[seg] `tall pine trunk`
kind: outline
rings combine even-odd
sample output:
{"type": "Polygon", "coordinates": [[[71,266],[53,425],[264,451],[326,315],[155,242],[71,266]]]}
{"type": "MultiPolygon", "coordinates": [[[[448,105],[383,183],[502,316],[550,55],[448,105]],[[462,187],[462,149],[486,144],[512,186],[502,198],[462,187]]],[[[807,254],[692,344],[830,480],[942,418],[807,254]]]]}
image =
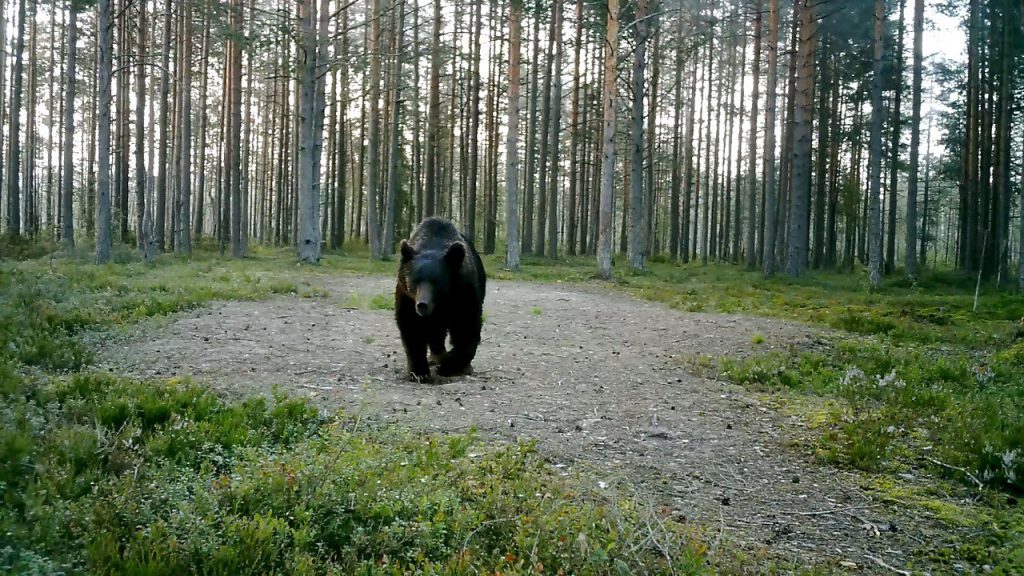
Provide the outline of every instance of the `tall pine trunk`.
{"type": "Polygon", "coordinates": [[[26,0],[19,0],[18,7],[18,21],[15,39],[14,56],[14,62],[12,72],[12,90],[10,103],[8,140],[9,144],[7,172],[8,225],[8,234],[12,236],[20,236],[22,227],[20,178],[21,174],[20,164],[21,156],[21,135],[20,120],[22,103],[23,65],[25,46],[25,40],[26,0]]]}
{"type": "Polygon", "coordinates": [[[616,101],[616,68],[618,47],[619,11],[619,0],[608,0],[602,105],[604,111],[601,168],[601,179],[597,257],[600,276],[609,280],[612,274],[611,266],[613,235],[613,202],[616,153],[615,149],[616,101]]]}
{"type": "Polygon", "coordinates": [[[521,44],[523,5],[523,0],[511,0],[509,16],[509,93],[506,144],[506,191],[505,214],[506,240],[506,267],[513,271],[519,270],[520,260],[519,217],[518,211],[519,177],[518,131],[519,127],[521,76],[521,44]]]}
{"type": "Polygon", "coordinates": [[[798,72],[794,108],[792,167],[792,178],[789,225],[789,242],[787,274],[794,277],[802,275],[806,271],[808,259],[808,232],[812,142],[811,135],[815,58],[816,35],[817,23],[815,13],[816,0],[801,0],[798,57],[797,68],[798,72]]]}
{"type": "Polygon", "coordinates": [[[871,102],[872,106],[869,151],[870,155],[869,166],[869,201],[868,205],[869,251],[869,279],[873,288],[879,288],[882,276],[882,244],[880,202],[882,129],[883,113],[882,95],[883,87],[883,70],[885,11],[885,0],[875,0],[873,50],[873,68],[871,88],[871,102]]]}
{"type": "Polygon", "coordinates": [[[65,248],[70,249],[74,248],[74,219],[73,208],[74,188],[73,184],[74,164],[74,122],[76,82],[76,68],[78,28],[77,23],[78,15],[73,4],[68,14],[69,18],[67,29],[68,50],[66,68],[64,116],[64,138],[61,210],[62,216],[62,237],[65,248]]]}
{"type": "Polygon", "coordinates": [[[911,136],[907,196],[906,219],[906,235],[904,255],[905,274],[912,280],[916,278],[918,273],[917,248],[917,203],[919,168],[919,159],[923,63],[923,34],[924,0],[915,0],[913,25],[914,35],[911,136]]]}
{"type": "Polygon", "coordinates": [[[563,0],[554,0],[553,11],[554,50],[552,55],[554,74],[551,80],[550,119],[551,124],[549,150],[551,161],[547,198],[547,257],[556,258],[558,251],[557,241],[558,235],[558,202],[560,150],[561,100],[562,95],[561,82],[563,0]]]}
{"type": "Polygon", "coordinates": [[[759,0],[755,8],[753,39],[754,45],[752,99],[750,118],[750,134],[748,142],[748,160],[747,175],[748,181],[746,211],[745,254],[746,265],[749,270],[755,269],[757,265],[756,243],[756,233],[758,220],[757,201],[757,189],[758,179],[756,159],[758,146],[757,130],[760,81],[762,15],[759,0]]]}
{"type": "Polygon", "coordinates": [[[97,136],[98,184],[96,214],[96,231],[95,258],[97,264],[104,264],[110,261],[111,244],[110,145],[111,88],[112,64],[111,11],[110,0],[98,0],[97,45],[98,52],[97,73],[98,102],[97,107],[97,136]]]}
{"type": "Polygon", "coordinates": [[[765,148],[765,166],[764,170],[765,184],[765,204],[764,214],[765,218],[762,271],[767,278],[775,274],[775,256],[777,203],[775,162],[776,156],[776,138],[775,134],[777,89],[778,33],[778,13],[777,0],[770,0],[767,46],[768,52],[767,83],[765,113],[766,119],[764,144],[765,148]]]}

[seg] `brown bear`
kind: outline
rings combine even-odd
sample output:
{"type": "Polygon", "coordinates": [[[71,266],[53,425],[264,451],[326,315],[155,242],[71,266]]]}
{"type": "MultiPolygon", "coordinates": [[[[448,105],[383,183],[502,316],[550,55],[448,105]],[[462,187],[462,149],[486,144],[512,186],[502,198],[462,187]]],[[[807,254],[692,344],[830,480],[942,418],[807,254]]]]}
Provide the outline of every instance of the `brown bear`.
{"type": "Polygon", "coordinates": [[[412,381],[430,382],[430,374],[427,352],[428,348],[437,365],[437,375],[450,376],[469,372],[480,341],[486,278],[482,261],[471,241],[459,232],[451,222],[440,218],[432,217],[423,221],[407,240],[402,241],[400,250],[401,262],[398,270],[395,294],[395,316],[407,357],[408,375],[412,381]],[[447,335],[451,338],[451,350],[444,349],[447,335]]]}

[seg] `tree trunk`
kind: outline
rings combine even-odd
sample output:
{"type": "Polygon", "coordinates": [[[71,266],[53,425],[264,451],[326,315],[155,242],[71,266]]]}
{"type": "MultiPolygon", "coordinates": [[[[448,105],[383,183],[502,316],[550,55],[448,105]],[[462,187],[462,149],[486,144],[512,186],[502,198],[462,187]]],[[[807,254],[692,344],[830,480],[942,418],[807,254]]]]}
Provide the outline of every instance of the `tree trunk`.
{"type": "Polygon", "coordinates": [[[903,40],[905,17],[905,0],[900,0],[899,19],[896,32],[896,43],[894,49],[894,72],[896,80],[894,88],[893,105],[891,112],[891,138],[889,160],[889,184],[887,194],[888,205],[887,218],[887,229],[884,268],[886,274],[890,274],[894,271],[896,262],[896,247],[898,195],[899,153],[901,137],[901,105],[904,63],[903,56],[903,40]]]}
{"type": "Polygon", "coordinates": [[[231,151],[228,169],[230,173],[230,225],[232,256],[238,258],[245,257],[242,241],[242,219],[241,150],[241,100],[242,60],[243,16],[241,0],[233,0],[230,8],[231,20],[230,26],[232,33],[229,43],[231,56],[230,65],[229,130],[228,147],[231,151]]]}
{"type": "Polygon", "coordinates": [[[777,206],[775,157],[776,151],[776,138],[775,133],[777,89],[778,33],[778,15],[777,0],[770,0],[767,46],[768,54],[767,81],[765,113],[766,120],[765,131],[765,165],[764,169],[765,185],[765,208],[764,213],[765,219],[762,269],[764,276],[769,277],[775,273],[775,258],[776,228],[775,223],[777,206]]]}
{"type": "Polygon", "coordinates": [[[519,174],[518,131],[519,127],[521,68],[521,40],[523,9],[523,0],[511,0],[509,15],[509,95],[506,143],[506,191],[505,214],[506,238],[506,267],[513,271],[518,271],[520,263],[519,217],[518,212],[519,174]]]}
{"type": "Polygon", "coordinates": [[[546,68],[542,93],[540,98],[541,114],[541,128],[539,158],[539,175],[536,196],[537,204],[536,208],[535,234],[533,247],[535,255],[541,256],[545,254],[546,232],[548,175],[548,159],[550,143],[550,134],[552,130],[552,109],[550,105],[554,74],[560,74],[560,70],[555,70],[553,66],[554,56],[554,42],[556,34],[554,9],[552,9],[551,25],[549,29],[546,53],[546,68]]]}
{"type": "Polygon", "coordinates": [[[811,168],[811,128],[813,104],[814,71],[817,21],[815,14],[815,0],[800,0],[800,35],[798,57],[798,73],[794,114],[792,168],[792,188],[789,223],[789,244],[787,270],[788,275],[795,277],[801,275],[806,271],[808,259],[808,243],[809,199],[811,168]]]}
{"type": "Polygon", "coordinates": [[[158,150],[156,192],[154,220],[155,236],[155,243],[160,251],[165,250],[166,210],[167,198],[167,162],[169,139],[168,133],[169,125],[168,116],[170,80],[169,70],[171,46],[170,42],[171,34],[172,0],[166,0],[164,6],[163,47],[161,59],[161,79],[159,100],[160,104],[159,115],[160,134],[158,150]]]}
{"type": "Polygon", "coordinates": [[[66,67],[66,86],[64,110],[64,141],[61,209],[62,217],[62,238],[66,249],[71,250],[75,247],[73,206],[74,190],[73,180],[74,170],[74,124],[76,81],[77,38],[78,37],[77,12],[72,4],[68,12],[69,19],[67,29],[68,50],[66,67]]]}
{"type": "Polygon", "coordinates": [[[561,102],[562,94],[561,84],[563,0],[554,0],[553,7],[554,52],[553,53],[555,77],[551,79],[552,84],[550,106],[550,121],[551,125],[549,150],[551,161],[547,199],[547,257],[552,258],[557,258],[558,250],[557,242],[558,236],[558,214],[557,210],[558,202],[560,147],[561,102]]]}
{"type": "Polygon", "coordinates": [[[97,264],[104,264],[110,261],[111,245],[110,153],[110,121],[112,61],[111,14],[110,0],[98,0],[98,21],[97,26],[98,42],[97,84],[98,92],[97,119],[98,141],[97,145],[98,163],[98,193],[97,198],[95,259],[97,264]]]}
{"type": "MultiPolygon", "coordinates": [[[[756,233],[758,220],[757,209],[757,185],[758,181],[756,166],[757,151],[758,147],[757,128],[760,81],[762,13],[760,9],[761,4],[759,0],[755,6],[754,33],[754,47],[752,97],[750,120],[750,134],[748,142],[748,186],[747,193],[745,247],[746,266],[750,271],[757,267],[756,241],[756,233]]],[[[775,117],[773,112],[769,117],[775,117]]],[[[773,2],[773,13],[775,12],[773,2]]]]}
{"type": "Polygon", "coordinates": [[[917,202],[919,167],[920,130],[921,116],[921,100],[923,61],[922,51],[923,37],[924,0],[915,0],[913,25],[914,33],[911,136],[906,213],[906,237],[904,255],[905,274],[913,281],[917,276],[917,202]]]}
{"type": "Polygon", "coordinates": [[[869,244],[869,279],[873,288],[879,288],[883,271],[882,264],[882,247],[880,201],[881,163],[881,138],[883,114],[882,96],[883,86],[883,70],[885,11],[885,0],[875,0],[873,51],[873,69],[871,91],[871,101],[872,107],[869,150],[870,154],[869,169],[869,204],[868,208],[869,244]]]}
{"type": "MultiPolygon", "coordinates": [[[[371,21],[369,44],[369,68],[368,83],[369,115],[367,186],[366,193],[367,223],[371,257],[379,260],[384,256],[381,244],[377,201],[380,196],[380,101],[382,56],[380,48],[381,25],[380,20],[382,15],[381,0],[372,0],[370,4],[371,12],[368,16],[371,21]]],[[[315,71],[311,66],[309,73],[311,82],[315,71]]]]}
{"type": "Polygon", "coordinates": [[[395,4],[401,2],[399,6],[392,5],[392,9],[397,13],[397,28],[395,45],[394,82],[391,107],[390,146],[388,175],[389,180],[383,241],[381,249],[384,255],[390,255],[394,253],[395,240],[397,199],[399,188],[399,162],[401,138],[400,126],[401,88],[403,57],[405,51],[403,39],[405,0],[395,0],[395,4]]]}
{"type": "Polygon", "coordinates": [[[20,121],[22,102],[23,64],[25,45],[25,29],[26,11],[25,0],[18,0],[18,21],[15,39],[14,56],[15,58],[12,71],[12,90],[10,103],[8,140],[9,144],[7,174],[8,212],[8,234],[16,237],[21,235],[22,226],[20,181],[21,135],[20,121]]]}
{"type": "Polygon", "coordinates": [[[191,88],[192,82],[192,0],[183,0],[183,26],[182,53],[179,60],[182,67],[181,84],[178,88],[181,114],[180,138],[178,188],[179,207],[178,222],[178,233],[175,245],[176,253],[191,255],[191,225],[192,169],[191,150],[192,128],[191,88]]]}
{"type": "Polygon", "coordinates": [[[608,0],[602,104],[604,112],[602,149],[601,182],[597,257],[600,276],[609,280],[612,274],[611,265],[613,232],[612,228],[614,183],[616,154],[615,150],[616,98],[616,66],[618,47],[619,9],[619,0],[608,0]]]}
{"type": "MultiPolygon", "coordinates": [[[[145,138],[146,134],[145,115],[145,61],[140,57],[136,63],[136,84],[135,139],[134,147],[136,178],[136,225],[137,245],[146,260],[150,260],[153,256],[151,231],[152,225],[147,208],[146,191],[147,176],[145,161],[145,138]]],[[[139,55],[146,51],[146,3],[142,1],[139,5],[139,18],[137,34],[137,48],[139,55]]]]}
{"type": "Polygon", "coordinates": [[[565,242],[566,252],[570,255],[576,254],[577,240],[577,224],[576,209],[579,190],[579,175],[583,171],[579,165],[580,130],[580,103],[581,65],[583,17],[583,0],[576,0],[576,16],[572,94],[572,100],[569,127],[570,133],[570,157],[568,174],[569,182],[568,196],[565,211],[565,221],[566,237],[565,242]]]}
{"type": "MultiPolygon", "coordinates": [[[[317,39],[314,26],[315,18],[314,0],[301,0],[299,4],[299,58],[297,71],[299,76],[298,96],[298,208],[299,228],[298,257],[301,262],[316,263],[320,260],[319,216],[319,197],[315,182],[318,176],[314,171],[315,105],[317,50],[317,39]]],[[[374,258],[380,258],[380,240],[375,200],[377,192],[376,181],[378,166],[372,166],[370,176],[371,187],[368,193],[368,214],[371,227],[370,240],[374,258]]],[[[376,66],[377,85],[379,89],[380,56],[375,43],[379,36],[379,0],[374,0],[371,14],[373,30],[369,47],[371,62],[371,76],[376,66]]],[[[369,153],[379,161],[379,147],[373,145],[369,153]]],[[[371,122],[376,122],[379,138],[379,114],[372,114],[371,122]]],[[[373,91],[371,97],[379,97],[379,91],[373,91]]]]}
{"type": "Polygon", "coordinates": [[[430,86],[428,114],[428,139],[426,155],[425,184],[425,204],[423,217],[435,216],[438,193],[439,181],[437,172],[438,166],[438,151],[440,144],[440,112],[439,91],[441,27],[441,0],[434,0],[433,40],[431,50],[431,61],[430,86]]]}
{"type": "MultiPolygon", "coordinates": [[[[680,250],[680,195],[682,182],[680,148],[681,140],[680,131],[684,125],[681,117],[682,109],[682,79],[685,62],[682,41],[676,46],[675,59],[675,71],[673,85],[674,102],[673,109],[672,150],[672,160],[670,190],[669,223],[669,254],[672,259],[678,259],[680,250]]],[[[677,20],[676,36],[681,40],[683,36],[683,19],[681,15],[677,20]]]]}
{"type": "MultiPolygon", "coordinates": [[[[209,65],[210,45],[210,29],[212,25],[208,16],[205,16],[201,62],[200,106],[200,121],[199,146],[197,156],[197,174],[195,218],[193,224],[193,237],[199,239],[204,231],[206,180],[206,152],[207,148],[208,120],[207,106],[208,98],[209,65]]],[[[270,145],[269,138],[264,145],[270,145]]],[[[265,229],[261,227],[261,235],[265,229]]]]}

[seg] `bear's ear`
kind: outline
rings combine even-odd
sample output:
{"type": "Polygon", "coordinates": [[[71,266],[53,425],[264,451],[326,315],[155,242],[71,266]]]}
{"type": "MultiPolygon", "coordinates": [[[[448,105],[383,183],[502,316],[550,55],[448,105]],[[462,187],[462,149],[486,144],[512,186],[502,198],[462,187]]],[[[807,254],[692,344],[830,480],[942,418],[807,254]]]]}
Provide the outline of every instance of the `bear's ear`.
{"type": "Polygon", "coordinates": [[[465,245],[460,242],[456,242],[451,244],[446,252],[445,257],[446,262],[452,270],[456,270],[461,267],[466,255],[465,245]]]}
{"type": "Polygon", "coordinates": [[[415,256],[415,252],[411,245],[407,241],[403,239],[400,246],[400,250],[402,262],[407,262],[412,260],[415,256]]]}

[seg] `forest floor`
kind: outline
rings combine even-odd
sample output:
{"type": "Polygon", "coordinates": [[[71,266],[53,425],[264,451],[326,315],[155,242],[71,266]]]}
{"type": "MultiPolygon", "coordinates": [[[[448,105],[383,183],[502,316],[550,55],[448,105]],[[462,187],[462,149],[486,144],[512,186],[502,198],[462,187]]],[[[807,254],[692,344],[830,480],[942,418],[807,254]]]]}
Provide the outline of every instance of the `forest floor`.
{"type": "MultiPolygon", "coordinates": [[[[270,394],[274,388],[310,398],[326,409],[342,408],[350,414],[430,431],[461,432],[474,428],[486,437],[504,441],[535,441],[542,455],[563,471],[582,470],[602,489],[633,498],[700,528],[712,548],[740,550],[757,564],[827,567],[858,572],[898,573],[905,567],[929,569],[920,551],[938,548],[964,537],[935,514],[878,495],[876,476],[820,463],[804,448],[817,433],[807,420],[825,400],[805,395],[801,409],[793,410],[794,398],[759,392],[717,379],[701,366],[706,358],[740,358],[775,351],[788,353],[827,349],[828,329],[788,320],[678,311],[593,284],[491,281],[486,301],[483,339],[471,375],[418,385],[402,379],[405,361],[391,309],[394,280],[386,276],[317,275],[305,296],[276,297],[263,302],[220,302],[202,309],[149,320],[105,336],[98,358],[101,366],[142,377],[189,376],[228,395],[270,394]]],[[[907,473],[896,482],[923,482],[907,473]]]]}

